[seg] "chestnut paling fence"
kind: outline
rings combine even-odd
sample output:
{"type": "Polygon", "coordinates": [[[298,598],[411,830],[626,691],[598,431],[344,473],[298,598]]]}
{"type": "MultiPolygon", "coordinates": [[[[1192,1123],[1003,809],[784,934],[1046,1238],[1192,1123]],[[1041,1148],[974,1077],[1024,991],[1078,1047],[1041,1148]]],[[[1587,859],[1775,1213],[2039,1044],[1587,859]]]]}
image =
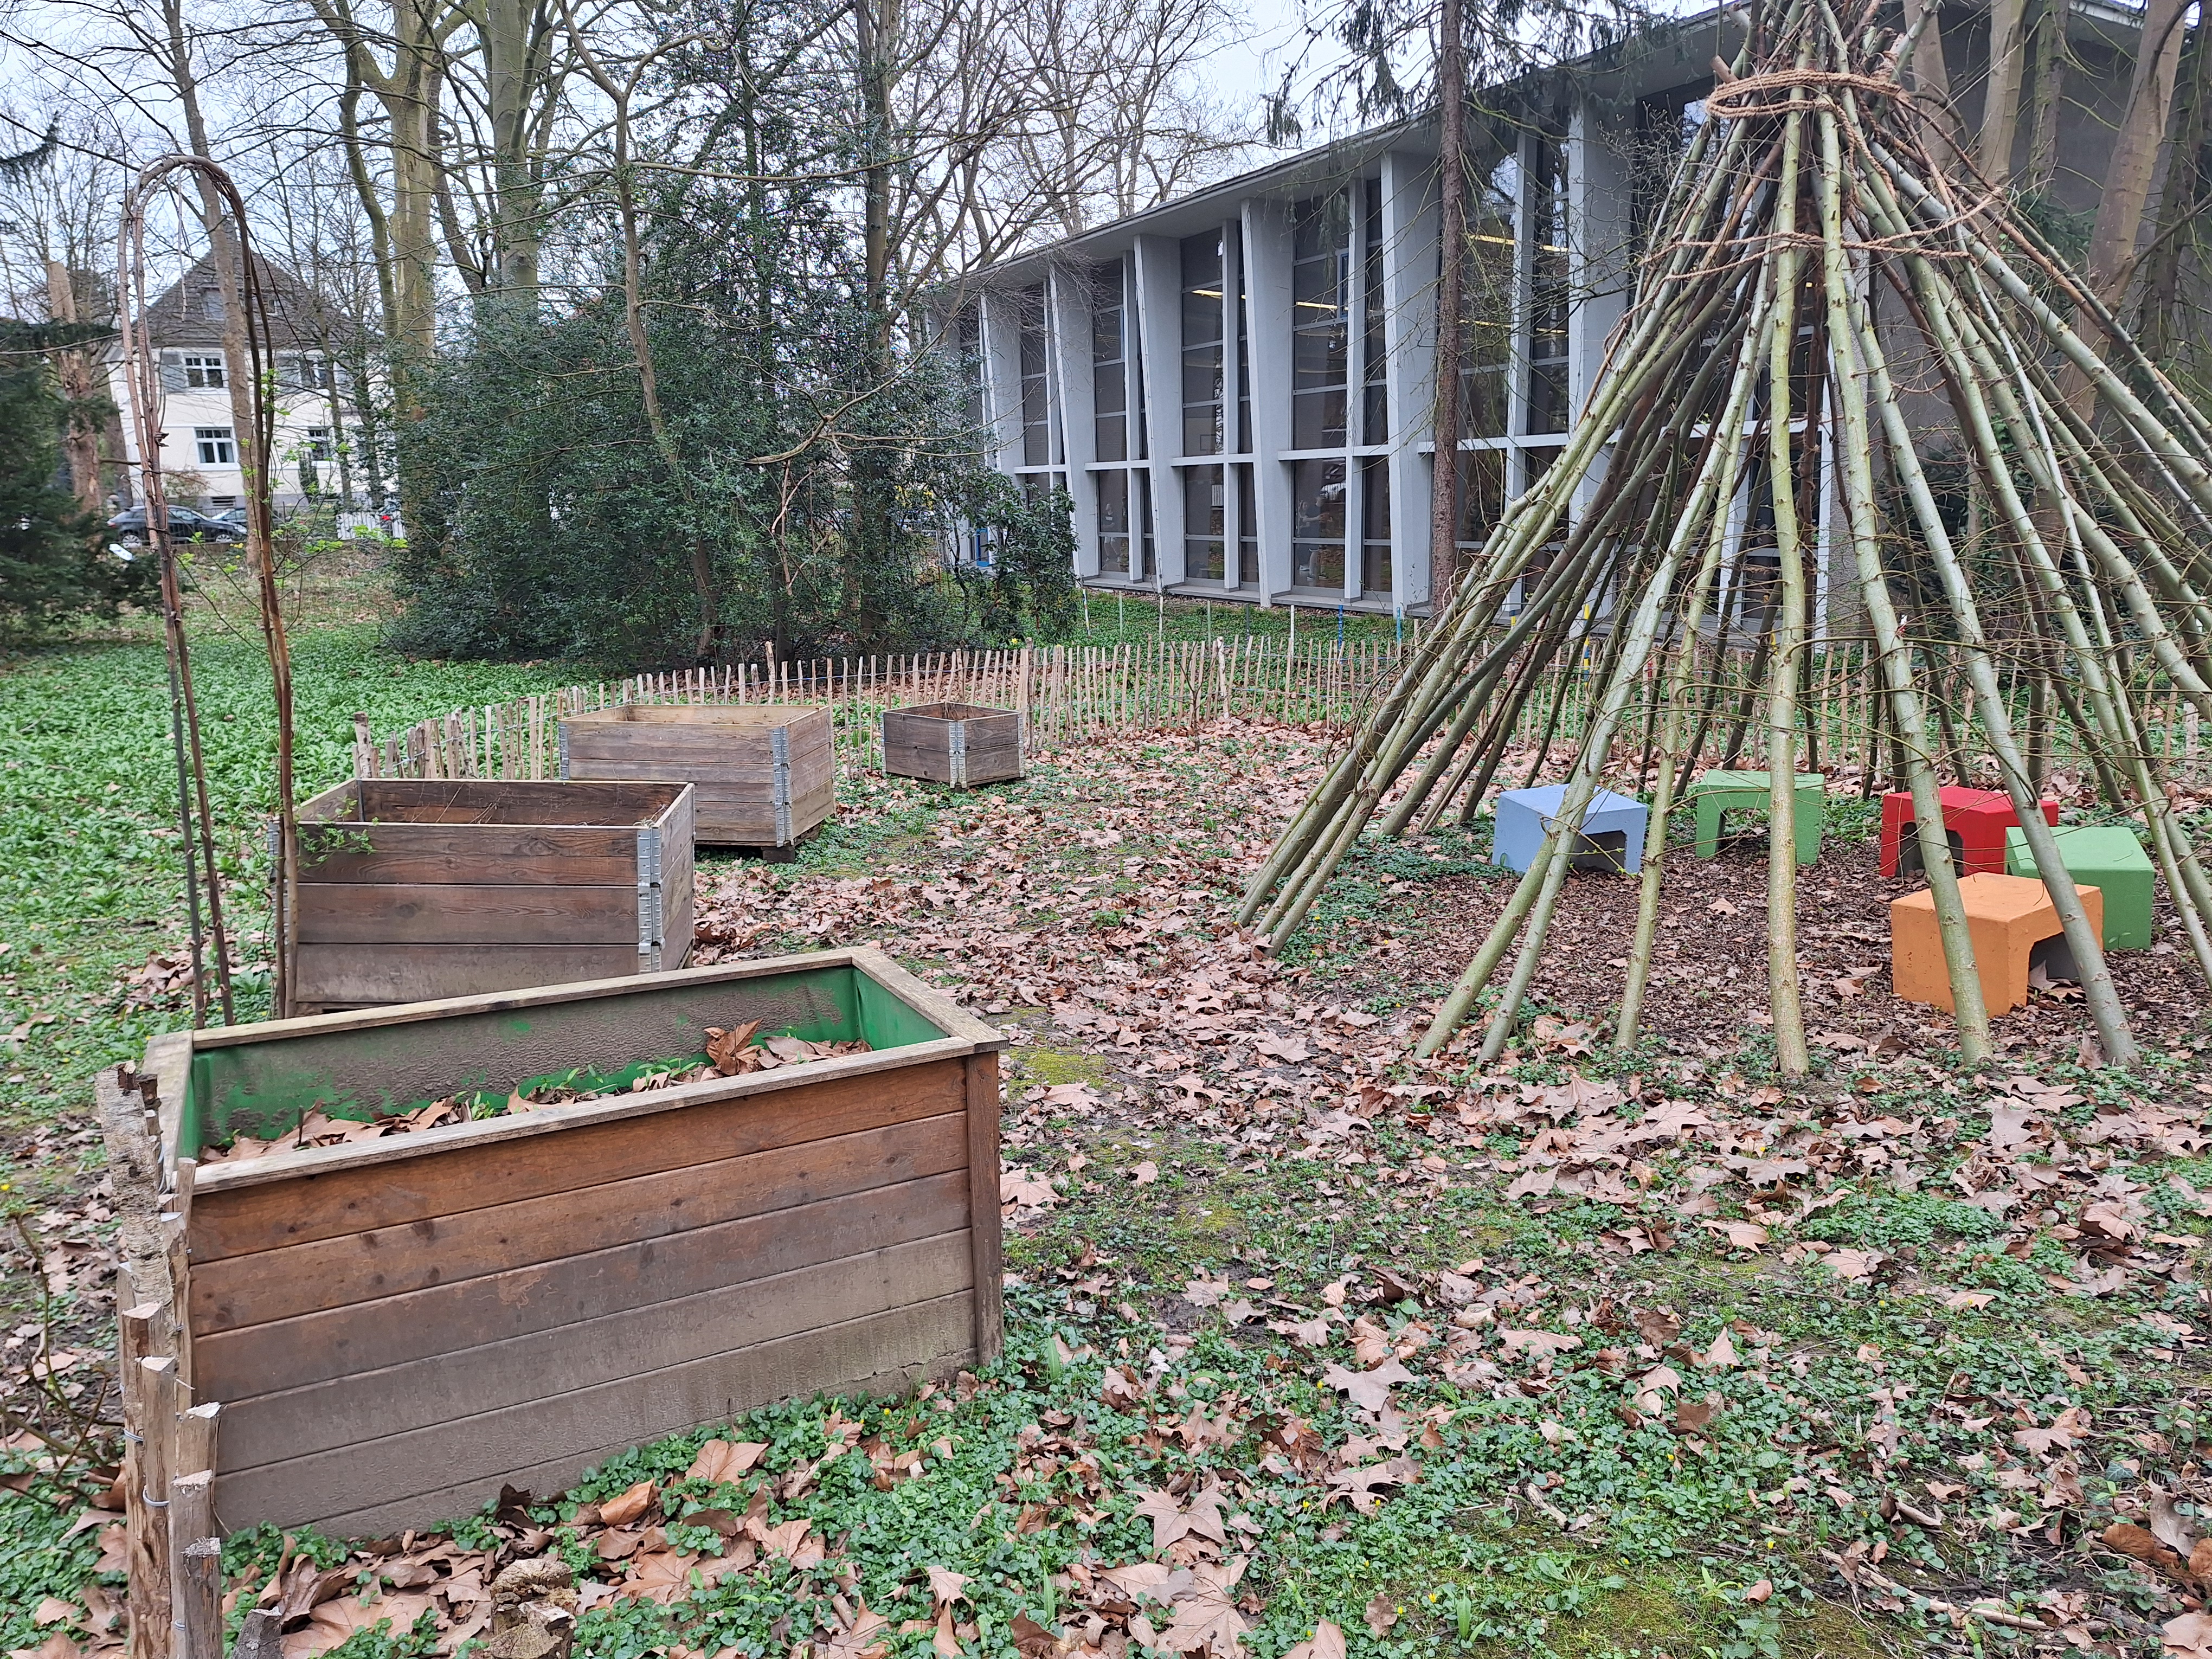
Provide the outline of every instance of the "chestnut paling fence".
{"type": "MultiPolygon", "coordinates": [[[[770,662],[630,677],[453,711],[380,738],[356,719],[356,775],[536,779],[558,776],[558,722],[562,716],[626,703],[811,703],[832,708],[839,757],[848,764],[880,767],[880,716],[885,709],[940,702],[972,702],[1020,711],[1032,754],[1049,754],[1108,732],[1191,729],[1218,720],[1276,721],[1341,731],[1361,717],[1420,647],[1418,633],[1402,641],[1267,635],[770,662]]],[[[1833,640],[1810,656],[1801,702],[1808,767],[1849,773],[1866,788],[1902,772],[1897,735],[1887,728],[1863,641],[1833,640]]],[[[1765,690],[1753,652],[1715,649],[1683,687],[1696,702],[1688,764],[1761,763],[1765,690]]],[[[1599,639],[1583,653],[1565,653],[1543,670],[1515,718],[1514,743],[1530,754],[1500,785],[1512,787],[1571,759],[1601,685],[1599,639]]],[[[2134,693],[2150,755],[2177,783],[2212,784],[2212,752],[2196,708],[2160,676],[2148,672],[2134,693]]],[[[1939,708],[1940,769],[1961,781],[1980,778],[1992,768],[1964,696],[1956,708],[1939,708]]],[[[2048,766],[2062,772],[2089,769],[2088,754],[2063,717],[2053,723],[2048,766]]],[[[1650,741],[1618,756],[1613,777],[1640,787],[1652,763],[1650,741]]],[[[1656,659],[1628,717],[1656,731],[1656,659]]]]}

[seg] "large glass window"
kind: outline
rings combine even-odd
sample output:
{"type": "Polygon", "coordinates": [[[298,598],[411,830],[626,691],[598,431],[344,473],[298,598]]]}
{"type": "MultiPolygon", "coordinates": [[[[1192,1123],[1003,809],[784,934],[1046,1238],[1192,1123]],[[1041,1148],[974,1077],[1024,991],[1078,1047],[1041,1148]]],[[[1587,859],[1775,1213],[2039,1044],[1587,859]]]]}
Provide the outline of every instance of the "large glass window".
{"type": "Polygon", "coordinates": [[[1249,463],[1233,466],[1237,498],[1237,586],[1241,589],[1256,589],[1259,584],[1259,547],[1253,466],[1249,463]]]}
{"type": "Polygon", "coordinates": [[[1182,386],[1182,454],[1214,455],[1224,450],[1224,252],[1222,234],[1214,232],[1186,239],[1181,244],[1182,386]]]}
{"type": "Polygon", "coordinates": [[[1116,470],[1095,474],[1099,532],[1100,564],[1103,574],[1130,574],[1130,520],[1127,471],[1116,470]]]}
{"type": "Polygon", "coordinates": [[[1226,580],[1226,500],[1223,466],[1217,465],[1188,468],[1183,472],[1186,576],[1189,580],[1220,583],[1226,580]]]}
{"type": "Polygon", "coordinates": [[[1023,296],[1019,331],[1019,355],[1024,465],[1044,466],[1052,461],[1048,394],[1048,362],[1042,290],[1035,289],[1023,296]]]}
{"type": "Polygon", "coordinates": [[[1346,443],[1349,347],[1351,224],[1347,194],[1341,191],[1298,204],[1293,210],[1292,449],[1342,447],[1346,443]]]}
{"type": "Polygon", "coordinates": [[[1570,293],[1568,187],[1565,147],[1557,136],[1539,133],[1530,139],[1529,194],[1530,275],[1528,340],[1527,430],[1530,434],[1563,433],[1568,425],[1568,326],[1570,293]]]}
{"type": "Polygon", "coordinates": [[[1236,279],[1234,292],[1235,327],[1237,343],[1237,422],[1231,441],[1235,453],[1250,453],[1253,448],[1250,379],[1250,352],[1247,316],[1245,263],[1242,249],[1240,228],[1231,228],[1229,245],[1235,257],[1236,279]]]}
{"type": "Polygon", "coordinates": [[[1340,592],[1344,586],[1346,513],[1346,462],[1341,458],[1298,460],[1293,463],[1292,586],[1340,592]]]}
{"type": "Polygon", "coordinates": [[[1121,264],[1118,262],[1099,267],[1094,277],[1091,316],[1095,458],[1101,461],[1126,461],[1131,453],[1128,427],[1129,391],[1126,356],[1126,312],[1121,264]]]}
{"type": "Polygon", "coordinates": [[[1364,594],[1385,595],[1393,591],[1389,480],[1387,457],[1370,457],[1361,459],[1361,506],[1362,535],[1361,588],[1364,594]]]}
{"type": "Polygon", "coordinates": [[[1388,357],[1385,296],[1383,280],[1382,187],[1379,179],[1364,184],[1363,283],[1363,335],[1364,378],[1362,427],[1364,444],[1375,445],[1389,441],[1387,383],[1388,357]]]}
{"type": "Polygon", "coordinates": [[[963,410],[965,423],[979,443],[986,441],[983,431],[987,418],[980,318],[973,311],[962,313],[957,320],[957,333],[966,390],[963,410]]]}
{"type": "Polygon", "coordinates": [[[1497,155],[1469,200],[1469,256],[1465,263],[1462,295],[1463,354],[1460,434],[1463,439],[1495,439],[1507,435],[1509,410],[1508,375],[1513,356],[1518,270],[1516,230],[1520,210],[1521,168],[1516,148],[1497,155]]]}
{"type": "Polygon", "coordinates": [[[1456,538],[1463,568],[1486,541],[1502,514],[1505,501],[1505,464],[1509,453],[1502,447],[1463,451],[1459,459],[1459,526],[1456,538]]]}
{"type": "Polygon", "coordinates": [[[1133,547],[1129,573],[1133,580],[1145,578],[1158,570],[1155,544],[1155,517],[1153,510],[1151,473],[1144,470],[1132,472],[1130,485],[1139,520],[1139,538],[1133,547]]]}

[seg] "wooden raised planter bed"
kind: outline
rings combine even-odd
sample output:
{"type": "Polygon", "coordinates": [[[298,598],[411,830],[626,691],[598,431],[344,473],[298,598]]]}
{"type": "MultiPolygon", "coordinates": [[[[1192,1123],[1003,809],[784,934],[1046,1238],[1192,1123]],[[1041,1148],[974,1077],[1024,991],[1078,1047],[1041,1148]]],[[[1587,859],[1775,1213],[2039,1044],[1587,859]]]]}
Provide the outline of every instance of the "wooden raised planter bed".
{"type": "Polygon", "coordinates": [[[306,1008],[356,1007],[483,994],[675,969],[691,946],[694,908],[692,791],[682,782],[623,783],[366,778],[343,784],[301,805],[292,990],[295,1004],[306,1008]]]}
{"type": "Polygon", "coordinates": [[[995,1358],[1001,1346],[998,1054],[1001,1036],[871,950],[853,949],[461,1001],[164,1036],[148,1049],[190,1255],[184,1324],[194,1398],[222,1401],[215,1503],[227,1526],[314,1524],[339,1535],[388,1535],[479,1509],[507,1483],[544,1495],[623,1449],[776,1401],[823,1392],[890,1392],[995,1358]],[[647,1073],[747,1021],[817,1041],[865,1038],[872,1050],[375,1139],[179,1169],[175,1154],[242,1133],[281,1136],[311,1109],[367,1120],[392,1107],[591,1068],[603,1076],[647,1073]]]}
{"type": "Polygon", "coordinates": [[[882,732],[885,769],[889,774],[933,781],[959,787],[1018,779],[1026,772],[1021,719],[1017,712],[946,702],[884,711],[882,732]]]}
{"type": "Polygon", "coordinates": [[[831,814],[834,807],[835,769],[832,716],[827,708],[791,705],[626,704],[562,718],[559,728],[561,775],[581,779],[678,779],[692,783],[696,792],[695,835],[698,843],[786,854],[831,814]]]}

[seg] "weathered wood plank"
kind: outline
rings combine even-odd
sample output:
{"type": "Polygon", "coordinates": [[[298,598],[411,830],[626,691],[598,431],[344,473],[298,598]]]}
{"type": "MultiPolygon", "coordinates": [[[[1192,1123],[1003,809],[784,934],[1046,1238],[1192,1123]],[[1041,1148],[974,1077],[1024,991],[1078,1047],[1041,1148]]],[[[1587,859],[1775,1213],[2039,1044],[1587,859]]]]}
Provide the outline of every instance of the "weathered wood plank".
{"type": "MultiPolygon", "coordinates": [[[[418,884],[301,881],[298,888],[297,935],[302,944],[470,945],[626,945],[635,953],[641,933],[636,878],[622,885],[590,885],[565,878],[509,884],[418,884]]],[[[630,866],[635,869],[635,836],[630,866]]]]}
{"type": "MultiPolygon", "coordinates": [[[[838,1060],[726,1081],[727,1097],[667,1106],[665,1122],[641,1123],[642,1097],[619,1097],[359,1145],[348,1152],[386,1153],[336,1168],[313,1152],[299,1156],[288,1179],[228,1188],[212,1178],[230,1173],[219,1164],[201,1176],[191,1224],[195,1273],[220,1259],[358,1232],[451,1218],[472,1210],[552,1194],[574,1195],[583,1204],[597,1185],[965,1110],[964,1073],[958,1058],[901,1066],[895,1049],[853,1059],[876,1061],[872,1069],[833,1077],[807,1076],[838,1060]]],[[[671,1093],[704,1092],[714,1085],[671,1093]]]]}
{"type": "Polygon", "coordinates": [[[391,1525],[425,1525],[489,1498],[520,1468],[564,1464],[603,1448],[639,1444],[686,1427],[723,1421],[763,1403],[853,1386],[850,1379],[912,1378],[935,1356],[948,1364],[972,1353],[973,1313],[969,1294],[963,1293],[490,1413],[436,1423],[371,1443],[265,1465],[218,1479],[217,1507],[234,1528],[268,1520],[288,1525],[388,1513],[391,1525]],[[432,1509],[412,1500],[425,1492],[482,1493],[471,1503],[432,1509]]]}
{"type": "Polygon", "coordinates": [[[590,884],[617,884],[635,880],[635,827],[527,826],[377,823],[332,833],[324,851],[311,831],[302,835],[301,885],[337,882],[413,884],[497,881],[505,884],[561,881],[590,884]]]}
{"type": "Polygon", "coordinates": [[[966,1227],[969,1180],[964,1170],[823,1200],[797,1212],[775,1212],[498,1273],[207,1336],[194,1349],[201,1390],[229,1404],[270,1392],[594,1319],[621,1310],[697,1294],[742,1278],[763,1277],[966,1227]]]}
{"type": "Polygon", "coordinates": [[[969,1184],[970,1240],[973,1250],[972,1279],[975,1292],[975,1349],[984,1364],[998,1358],[1003,1346],[1002,1277],[1003,1260],[1000,1146],[1001,1112],[997,1054],[988,1053],[971,1056],[966,1063],[966,1131],[969,1184]]]}
{"type": "MultiPolygon", "coordinates": [[[[529,1460],[500,1475],[439,1486],[434,1489],[332,1515],[315,1516],[296,1509],[262,1517],[284,1524],[317,1523],[329,1536],[381,1537],[480,1510],[507,1483],[540,1495],[557,1492],[573,1485],[586,1472],[638,1443],[633,1440],[604,1439],[582,1450],[547,1457],[541,1448],[523,1448],[519,1455],[529,1460]]],[[[872,1375],[818,1383],[805,1391],[815,1394],[834,1387],[841,1394],[860,1396],[902,1395],[925,1378],[947,1382],[960,1367],[974,1363],[963,1334],[958,1349],[917,1360],[890,1364],[872,1375]]],[[[673,1425],[665,1433],[727,1421],[732,1412],[720,1409],[695,1421],[673,1425]]],[[[802,1376],[805,1370],[795,1362],[788,1362],[787,1376],[802,1376]]],[[[444,1471],[431,1471],[424,1476],[445,1481],[444,1471]]],[[[816,1375],[828,1376],[828,1367],[816,1367],[816,1375]]]]}
{"type": "Polygon", "coordinates": [[[191,1278],[191,1316],[195,1332],[215,1333],[479,1277],[750,1216],[805,1206],[825,1199],[966,1168],[967,1125],[961,1115],[945,1115],[720,1159],[686,1162],[651,1174],[589,1185],[585,1202],[574,1189],[239,1255],[196,1262],[191,1278]]]}
{"type": "Polygon", "coordinates": [[[379,1440],[426,1424],[471,1416],[706,1358],[963,1291],[971,1284],[970,1243],[960,1231],[718,1288],[678,1300],[619,1309],[588,1322],[472,1346],[374,1370],[346,1372],[326,1382],[233,1403],[223,1413],[222,1467],[227,1473],[379,1440]]]}
{"type": "Polygon", "coordinates": [[[647,781],[548,780],[543,781],[367,779],[356,781],[361,810],[368,823],[477,823],[499,825],[629,824],[649,823],[670,809],[680,793],[681,780],[647,781]]]}
{"type": "Polygon", "coordinates": [[[634,944],[540,945],[337,944],[309,941],[298,945],[292,994],[301,1003],[350,1006],[410,1003],[611,978],[637,972],[638,953],[634,944]]]}

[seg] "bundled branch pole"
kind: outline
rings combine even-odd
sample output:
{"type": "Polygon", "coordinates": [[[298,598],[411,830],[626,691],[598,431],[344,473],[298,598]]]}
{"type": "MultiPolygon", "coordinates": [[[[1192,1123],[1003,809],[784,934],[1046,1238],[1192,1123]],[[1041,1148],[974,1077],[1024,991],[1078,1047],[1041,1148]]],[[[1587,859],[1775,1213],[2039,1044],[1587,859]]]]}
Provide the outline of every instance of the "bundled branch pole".
{"type": "Polygon", "coordinates": [[[291,1012],[286,948],[296,894],[293,699],[289,647],[281,613],[276,572],[271,486],[276,389],[267,298],[252,248],[242,199],[226,172],[204,157],[173,154],[143,167],[125,201],[118,245],[118,299],[124,320],[126,398],[137,438],[149,540],[159,561],[191,938],[195,1026],[207,1021],[206,954],[212,951],[221,1014],[226,1024],[235,1019],[215,823],[210,802],[161,461],[162,413],[159,360],[148,331],[149,295],[144,243],[148,203],[177,173],[193,174],[228,216],[230,243],[239,254],[253,430],[240,455],[248,507],[247,555],[253,575],[276,716],[276,797],[270,934],[276,945],[273,1014],[284,1018],[291,1012]]]}
{"type": "Polygon", "coordinates": [[[2124,1066],[2137,1052],[2098,937],[2037,804],[2063,718],[2112,817],[2139,821],[2198,966],[2212,984],[2212,884],[2168,789],[2174,710],[2211,719],[2212,430],[2011,205],[1950,148],[1899,79],[1917,40],[1875,1],[1842,14],[1827,0],[1770,0],[1747,13],[1746,39],[1678,165],[1638,271],[1637,297],[1560,459],[1512,504],[1250,885],[1238,915],[1272,945],[1287,939],[1371,823],[1386,837],[1422,833],[1455,803],[1468,819],[1524,726],[1522,710],[1555,653],[1596,662],[1551,833],[1420,1042],[1432,1054],[1474,1012],[1510,953],[1513,968],[1490,1009],[1482,1054],[1494,1058],[1515,1029],[1595,791],[1651,786],[1651,819],[1616,1042],[1638,1041],[1674,811],[1712,732],[1733,760],[1759,717],[1769,779],[1769,993],[1780,1067],[1801,1075],[1808,1065],[1796,954],[1794,777],[1819,759],[1832,686],[1869,674],[1866,789],[1879,767],[1911,795],[1965,1056],[1988,1056],[1990,1030],[1937,791],[1967,767],[1993,763],[2065,934],[2105,1057],[2124,1066]],[[1823,562],[1861,611],[1865,659],[1833,674],[1813,601],[1823,562]],[[1932,456],[1955,458],[1970,482],[1972,512],[1948,506],[1929,477],[1932,456]],[[1776,567],[1764,620],[1747,634],[1752,556],[1776,567]],[[1504,599],[1553,550],[1520,612],[1502,628],[1504,599]],[[1937,386],[1908,403],[1893,363],[1937,386]]]}

